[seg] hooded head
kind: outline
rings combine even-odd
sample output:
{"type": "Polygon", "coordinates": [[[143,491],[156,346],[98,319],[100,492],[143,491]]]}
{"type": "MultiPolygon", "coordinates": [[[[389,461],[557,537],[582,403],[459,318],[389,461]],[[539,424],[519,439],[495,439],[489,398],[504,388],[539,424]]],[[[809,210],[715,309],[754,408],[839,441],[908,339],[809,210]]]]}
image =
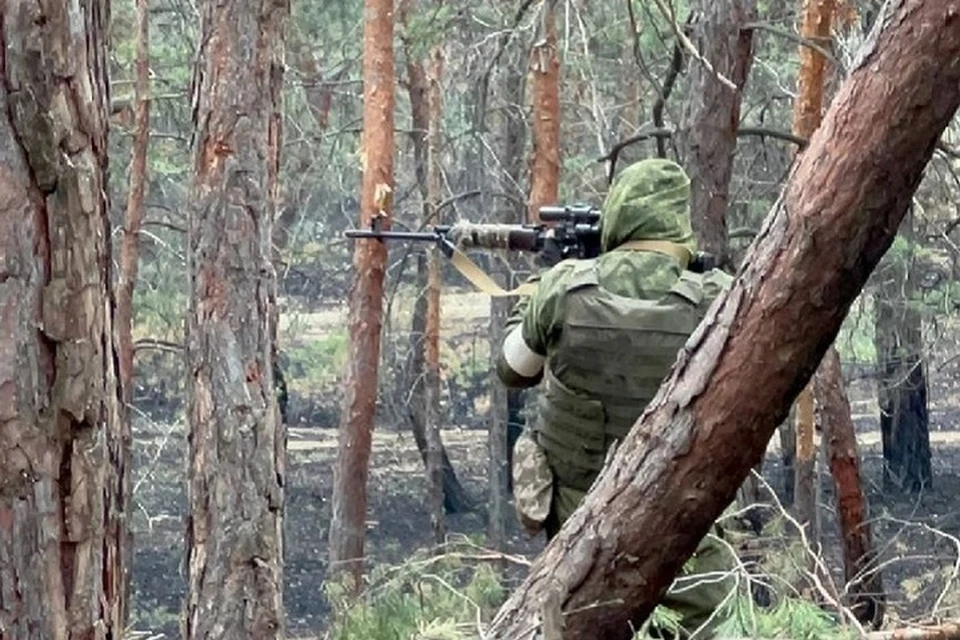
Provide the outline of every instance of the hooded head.
{"type": "Polygon", "coordinates": [[[643,240],[669,241],[682,246],[692,254],[696,251],[696,244],[692,231],[690,215],[690,180],[682,168],[674,162],[663,159],[645,159],[629,166],[622,171],[611,188],[602,208],[601,247],[602,252],[610,251],[628,241],[643,240]]]}

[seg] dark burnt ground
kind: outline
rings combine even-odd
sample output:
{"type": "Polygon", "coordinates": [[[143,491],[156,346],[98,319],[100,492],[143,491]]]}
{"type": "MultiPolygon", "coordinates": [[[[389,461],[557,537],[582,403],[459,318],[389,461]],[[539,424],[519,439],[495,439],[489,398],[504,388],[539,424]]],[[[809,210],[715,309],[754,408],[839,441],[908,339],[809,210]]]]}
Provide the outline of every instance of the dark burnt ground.
{"type": "MultiPolygon", "coordinates": [[[[924,524],[956,536],[960,535],[960,432],[935,433],[935,485],[919,498],[884,493],[880,485],[879,447],[875,433],[863,434],[865,483],[882,561],[888,561],[883,578],[894,616],[908,619],[925,613],[944,587],[945,573],[957,560],[957,550],[950,540],[923,528],[924,524]]],[[[184,485],[185,451],[181,431],[140,426],[136,447],[135,542],[133,628],[164,633],[167,638],[178,637],[178,618],[185,587],[183,564],[183,517],[186,501],[184,485]]],[[[333,430],[296,430],[291,434],[288,459],[286,520],[285,599],[290,635],[316,635],[324,630],[329,609],[321,596],[325,569],[335,435],[333,430]]],[[[411,551],[429,544],[431,535],[421,498],[423,483],[420,459],[410,436],[382,431],[376,434],[370,481],[370,515],[367,545],[371,563],[394,563],[409,558],[411,551]]],[[[486,435],[481,431],[450,431],[443,435],[459,475],[473,496],[483,502],[486,490],[486,435]]],[[[837,562],[836,532],[831,512],[830,484],[824,477],[821,503],[825,556],[837,562]]],[[[486,528],[483,507],[470,514],[450,516],[450,532],[467,534],[480,542],[486,528]]],[[[532,556],[543,545],[525,540],[511,516],[507,521],[511,529],[510,552],[532,556]]],[[[774,487],[779,486],[779,467],[773,454],[766,473],[774,487]]],[[[960,615],[960,584],[954,583],[952,598],[953,615],[960,615]]]]}

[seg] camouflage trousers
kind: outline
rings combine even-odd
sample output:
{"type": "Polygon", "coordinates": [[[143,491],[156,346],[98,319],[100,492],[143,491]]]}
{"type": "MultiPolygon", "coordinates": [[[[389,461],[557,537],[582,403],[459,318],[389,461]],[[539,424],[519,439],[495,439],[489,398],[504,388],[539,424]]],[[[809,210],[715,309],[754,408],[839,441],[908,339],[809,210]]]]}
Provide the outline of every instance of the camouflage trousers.
{"type": "MultiPolygon", "coordinates": [[[[708,640],[716,637],[716,629],[724,620],[719,609],[736,587],[736,580],[732,571],[738,564],[730,549],[714,535],[707,535],[702,539],[693,555],[683,568],[658,605],[672,610],[679,619],[680,632],[678,637],[666,629],[650,629],[653,638],[681,638],[685,640],[708,640]]],[[[583,492],[562,487],[554,487],[553,498],[553,507],[544,525],[548,541],[558,533],[563,522],[571,515],[584,497],[583,492]]],[[[722,529],[716,524],[716,532],[722,536],[722,529]]]]}

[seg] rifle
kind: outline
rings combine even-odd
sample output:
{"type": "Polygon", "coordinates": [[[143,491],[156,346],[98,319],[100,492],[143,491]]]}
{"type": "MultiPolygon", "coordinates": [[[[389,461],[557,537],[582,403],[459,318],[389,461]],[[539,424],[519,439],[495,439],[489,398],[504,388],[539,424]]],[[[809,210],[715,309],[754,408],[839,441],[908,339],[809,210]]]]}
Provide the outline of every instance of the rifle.
{"type": "Polygon", "coordinates": [[[434,242],[449,259],[457,250],[482,249],[532,252],[543,255],[544,262],[550,266],[563,259],[596,257],[600,252],[600,211],[586,205],[542,206],[540,212],[541,224],[484,224],[461,222],[451,225],[436,225],[425,231],[386,231],[381,229],[380,218],[374,218],[369,230],[348,230],[345,237],[387,239],[434,242]]]}
{"type": "MultiPolygon", "coordinates": [[[[522,295],[529,292],[530,287],[525,284],[510,291],[505,291],[464,254],[465,250],[475,249],[518,251],[537,253],[544,265],[548,267],[568,258],[588,259],[600,255],[600,210],[586,205],[541,206],[539,213],[541,222],[534,224],[490,224],[459,222],[453,225],[436,225],[425,231],[389,231],[381,229],[381,218],[374,218],[369,229],[353,229],[345,232],[345,237],[433,242],[463,275],[482,291],[494,296],[522,295]]],[[[698,251],[692,258],[687,268],[693,271],[703,272],[714,268],[713,255],[698,251]]]]}

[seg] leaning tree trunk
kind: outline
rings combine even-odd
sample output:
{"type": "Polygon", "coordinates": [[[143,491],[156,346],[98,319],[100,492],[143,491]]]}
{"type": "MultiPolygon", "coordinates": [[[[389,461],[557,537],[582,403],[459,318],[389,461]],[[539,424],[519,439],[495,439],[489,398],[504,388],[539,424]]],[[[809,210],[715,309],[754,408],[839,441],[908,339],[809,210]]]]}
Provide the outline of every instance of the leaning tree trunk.
{"type": "MultiPolygon", "coordinates": [[[[901,490],[915,493],[930,487],[932,480],[931,454],[929,438],[927,396],[921,313],[910,297],[916,294],[915,276],[910,275],[910,255],[892,255],[885,279],[874,300],[875,314],[875,344],[879,374],[878,395],[884,464],[883,481],[886,490],[901,490]]],[[[900,231],[911,246],[914,241],[909,219],[900,231]]]]}
{"type": "MultiPolygon", "coordinates": [[[[353,590],[358,591],[362,585],[368,469],[377,396],[381,330],[383,286],[387,258],[385,244],[375,239],[361,239],[355,245],[354,260],[355,278],[350,297],[349,316],[350,350],[344,383],[344,396],[339,432],[338,454],[335,467],[329,546],[330,570],[335,573],[349,572],[353,590]]],[[[361,189],[361,227],[369,227],[375,218],[380,218],[384,230],[390,229],[393,189],[394,113],[393,0],[364,0],[363,111],[363,171],[361,189]]]]}
{"type": "Polygon", "coordinates": [[[129,501],[129,429],[122,416],[114,340],[109,209],[106,187],[109,91],[107,59],[109,4],[98,0],[46,5],[10,0],[0,6],[0,100],[3,106],[0,122],[0,366],[0,635],[6,640],[59,640],[122,637],[125,627],[128,557],[126,519],[129,501]]]}
{"type": "Polygon", "coordinates": [[[757,17],[755,0],[702,0],[699,20],[694,27],[694,40],[703,56],[712,66],[710,70],[699,60],[689,61],[689,85],[683,111],[683,123],[678,134],[678,144],[693,187],[691,207],[699,248],[713,254],[722,268],[730,268],[726,219],[742,97],[753,59],[753,46],[752,30],[742,28],[757,17]],[[736,86],[735,91],[718,77],[718,73],[736,86]]]}
{"type": "Polygon", "coordinates": [[[676,574],[736,492],[752,466],[760,460],[775,429],[835,338],[852,302],[890,244],[938,140],[960,103],[960,5],[946,0],[906,0],[877,22],[884,28],[873,37],[791,175],[783,193],[754,242],[730,291],[713,305],[662,386],[579,507],[531,568],[529,575],[498,612],[487,637],[514,638],[536,628],[543,617],[559,618],[543,604],[553,602],[565,612],[566,638],[627,638],[649,615],[676,574]]]}
{"type": "Polygon", "coordinates": [[[188,591],[183,620],[184,638],[275,638],[283,636],[282,575],[282,523],[285,439],[275,388],[276,282],[271,259],[272,224],[276,212],[281,135],[283,68],[283,28],[290,7],[274,0],[234,0],[228,4],[209,0],[202,5],[201,44],[194,75],[194,171],[188,215],[188,268],[190,295],[186,332],[186,364],[189,378],[188,559],[188,591]]]}

